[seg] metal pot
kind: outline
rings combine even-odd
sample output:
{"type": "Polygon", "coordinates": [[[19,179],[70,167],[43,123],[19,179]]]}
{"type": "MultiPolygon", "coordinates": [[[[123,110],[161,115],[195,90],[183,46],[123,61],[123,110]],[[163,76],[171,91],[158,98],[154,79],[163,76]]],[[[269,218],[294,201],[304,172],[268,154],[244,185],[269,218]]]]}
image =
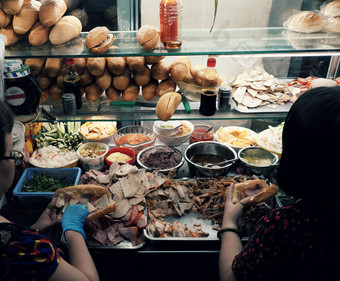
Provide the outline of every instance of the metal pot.
{"type": "Polygon", "coordinates": [[[210,141],[201,141],[203,142],[198,142],[190,144],[187,148],[184,153],[185,158],[188,163],[189,169],[192,174],[196,174],[197,171],[203,176],[213,177],[227,174],[233,164],[234,163],[225,164],[227,165],[208,167],[194,163],[191,159],[196,155],[203,154],[207,154],[222,157],[227,160],[236,158],[237,154],[234,149],[229,146],[222,144],[218,142],[210,141]]]}

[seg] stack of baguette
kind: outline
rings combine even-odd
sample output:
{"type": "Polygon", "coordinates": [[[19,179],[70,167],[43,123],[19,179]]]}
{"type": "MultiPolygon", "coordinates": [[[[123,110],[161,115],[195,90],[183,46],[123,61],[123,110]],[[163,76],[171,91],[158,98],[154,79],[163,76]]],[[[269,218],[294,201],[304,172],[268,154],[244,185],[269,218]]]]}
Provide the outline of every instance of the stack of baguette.
{"type": "Polygon", "coordinates": [[[53,45],[58,45],[63,44],[78,36],[82,30],[82,25],[80,21],[77,17],[69,15],[64,15],[67,9],[67,7],[64,0],[46,0],[42,1],[32,0],[2,0],[0,3],[0,33],[6,37],[5,47],[11,46],[26,36],[30,44],[34,46],[38,46],[44,44],[49,40],[53,45]]]}
{"type": "MultiPolygon", "coordinates": [[[[160,97],[166,93],[176,91],[176,82],[191,79],[195,79],[203,85],[205,81],[212,81],[205,78],[204,73],[205,66],[193,65],[187,57],[180,57],[174,60],[170,65],[163,60],[164,56],[143,56],[141,57],[103,57],[75,58],[75,64],[80,77],[80,83],[82,87],[82,91],[88,101],[94,101],[100,98],[102,95],[111,101],[121,99],[125,101],[129,101],[136,100],[140,94],[147,101],[160,97]],[[199,68],[201,72],[195,70],[199,68]]],[[[31,71],[36,77],[42,90],[43,102],[48,96],[55,101],[60,101],[64,91],[63,80],[66,68],[65,60],[61,58],[51,58],[45,59],[29,58],[23,62],[30,67],[31,71]]]]}

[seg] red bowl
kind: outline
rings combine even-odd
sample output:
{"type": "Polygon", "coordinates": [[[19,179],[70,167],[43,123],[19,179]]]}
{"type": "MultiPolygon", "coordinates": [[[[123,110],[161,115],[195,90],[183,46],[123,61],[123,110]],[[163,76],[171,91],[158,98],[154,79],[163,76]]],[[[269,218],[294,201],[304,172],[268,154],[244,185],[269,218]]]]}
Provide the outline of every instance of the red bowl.
{"type": "Polygon", "coordinates": [[[135,154],[133,150],[129,148],[123,147],[116,147],[111,149],[110,149],[105,156],[105,160],[106,164],[110,166],[113,163],[106,158],[111,154],[115,152],[119,152],[127,155],[133,158],[126,162],[124,162],[132,165],[135,161],[135,154]]]}

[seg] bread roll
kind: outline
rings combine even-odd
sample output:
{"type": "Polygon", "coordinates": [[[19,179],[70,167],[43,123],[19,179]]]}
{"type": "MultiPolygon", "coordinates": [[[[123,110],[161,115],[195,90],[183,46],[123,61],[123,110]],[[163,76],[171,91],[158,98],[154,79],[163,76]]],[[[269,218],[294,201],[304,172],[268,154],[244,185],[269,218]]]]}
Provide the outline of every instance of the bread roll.
{"type": "Polygon", "coordinates": [[[109,87],[109,88],[105,90],[105,93],[109,101],[115,101],[119,99],[121,95],[121,91],[119,91],[112,86],[109,87]]]}
{"type": "Polygon", "coordinates": [[[50,42],[54,45],[58,45],[63,44],[78,36],[81,32],[82,31],[82,27],[80,21],[76,17],[72,16],[64,16],[53,26],[50,32],[49,37],[50,42]]]}
{"type": "Polygon", "coordinates": [[[74,58],[74,64],[77,71],[79,75],[82,75],[84,72],[86,68],[86,59],[84,58],[74,58]]]}
{"type": "Polygon", "coordinates": [[[89,85],[86,87],[85,93],[85,96],[88,101],[92,102],[100,98],[104,91],[100,88],[98,87],[96,83],[93,83],[89,85]]]}
{"type": "Polygon", "coordinates": [[[5,28],[0,29],[0,34],[4,35],[5,37],[5,47],[7,47],[11,46],[16,43],[23,38],[23,36],[16,33],[15,32],[11,24],[5,28]]]}
{"type": "Polygon", "coordinates": [[[44,89],[44,91],[42,88],[41,93],[41,97],[39,103],[39,104],[43,104],[47,99],[49,95],[49,91],[48,89],[44,89]]]}
{"type": "Polygon", "coordinates": [[[13,16],[6,13],[1,9],[0,10],[0,28],[4,28],[8,26],[12,21],[12,18],[13,16]]]}
{"type": "Polygon", "coordinates": [[[139,57],[127,57],[125,58],[126,62],[130,67],[133,70],[139,71],[143,69],[145,65],[145,57],[141,56],[139,57]]]}
{"type": "Polygon", "coordinates": [[[66,11],[67,7],[64,1],[65,0],[46,0],[42,2],[39,13],[39,20],[41,24],[45,26],[50,27],[58,22],[62,17],[66,11]]]}
{"type": "Polygon", "coordinates": [[[47,58],[45,64],[45,71],[48,77],[53,78],[57,76],[61,68],[62,62],[62,58],[47,58]]]}
{"type": "Polygon", "coordinates": [[[148,84],[151,78],[151,73],[150,69],[146,66],[144,66],[142,70],[133,72],[133,76],[135,81],[138,86],[144,86],[148,84]]]}
{"type": "Polygon", "coordinates": [[[43,74],[44,75],[39,75],[37,78],[37,80],[39,84],[41,89],[44,90],[45,90],[51,85],[52,81],[49,77],[43,74]]]}
{"type": "Polygon", "coordinates": [[[180,103],[182,99],[182,98],[181,94],[174,92],[169,92],[160,97],[156,107],[156,115],[160,120],[164,121],[168,121],[173,115],[180,103]]]}
{"type": "Polygon", "coordinates": [[[88,49],[90,53],[95,54],[100,54],[104,53],[109,49],[113,42],[113,35],[109,33],[109,29],[104,26],[100,26],[93,28],[87,35],[85,41],[86,48],[88,49]]]}
{"type": "Polygon", "coordinates": [[[170,66],[164,61],[160,61],[151,66],[151,73],[152,77],[158,80],[165,80],[169,78],[170,68],[170,66]]]}
{"type": "Polygon", "coordinates": [[[47,42],[49,38],[50,29],[52,28],[44,26],[39,22],[37,22],[32,28],[29,33],[28,38],[30,44],[34,46],[39,46],[47,42]]]}
{"type": "Polygon", "coordinates": [[[88,14],[84,11],[86,10],[80,9],[75,9],[70,12],[70,15],[77,17],[80,21],[82,25],[83,29],[85,29],[88,24],[89,20],[88,14]]]}
{"type": "Polygon", "coordinates": [[[31,73],[33,73],[33,75],[37,75],[43,70],[46,59],[40,58],[29,58],[25,60],[25,65],[26,65],[30,67],[31,73]]]}
{"type": "Polygon", "coordinates": [[[135,84],[136,83],[132,83],[123,91],[122,95],[122,99],[125,101],[132,101],[136,100],[138,96],[140,91],[140,87],[135,84]]]}
{"type": "Polygon", "coordinates": [[[324,19],[322,29],[322,31],[330,33],[340,33],[340,16],[336,17],[331,17],[324,19]]]}
{"type": "Polygon", "coordinates": [[[322,25],[322,19],[320,16],[313,12],[309,11],[301,11],[292,17],[289,22],[288,26],[289,30],[296,31],[294,32],[309,33],[317,32],[321,31],[322,25]]]}
{"type": "Polygon", "coordinates": [[[4,12],[10,15],[14,15],[18,13],[20,10],[24,2],[24,0],[3,0],[1,1],[2,3],[4,12]]]}
{"type": "Polygon", "coordinates": [[[142,87],[142,95],[144,99],[144,100],[148,101],[153,99],[156,95],[156,91],[158,86],[158,80],[152,78],[149,83],[145,86],[142,87]]]}
{"type": "Polygon", "coordinates": [[[149,64],[153,64],[158,62],[164,59],[166,57],[164,56],[145,56],[146,63],[149,64]]]}
{"type": "Polygon", "coordinates": [[[39,1],[33,0],[25,0],[20,11],[13,17],[13,25],[14,31],[18,34],[24,34],[28,32],[38,20],[39,11],[41,4],[39,1]]]}
{"type": "Polygon", "coordinates": [[[155,26],[151,25],[143,25],[137,32],[137,40],[138,42],[145,50],[150,51],[154,49],[157,46],[159,39],[160,34],[158,30],[155,26]]]}
{"type": "Polygon", "coordinates": [[[112,83],[114,87],[118,90],[125,90],[129,85],[131,81],[131,77],[130,70],[127,68],[122,75],[116,76],[113,77],[113,81],[112,83]]]}
{"type": "Polygon", "coordinates": [[[64,89],[64,75],[63,73],[59,73],[57,76],[56,81],[57,86],[62,89],[64,89]]]}
{"type": "Polygon", "coordinates": [[[93,79],[94,81],[94,76],[87,70],[89,69],[85,69],[83,74],[81,75],[80,76],[80,84],[84,86],[88,85],[88,84],[92,83],[93,79]]]}
{"type": "Polygon", "coordinates": [[[340,1],[338,0],[334,0],[336,1],[332,1],[327,4],[322,11],[325,16],[328,17],[335,17],[340,16],[340,1]]]}
{"type": "Polygon", "coordinates": [[[170,76],[173,81],[182,81],[186,76],[190,69],[191,65],[191,64],[190,60],[186,57],[181,57],[176,59],[171,63],[170,68],[170,76]]]}
{"type": "Polygon", "coordinates": [[[122,75],[127,67],[125,58],[123,57],[107,57],[106,60],[107,67],[111,73],[112,73],[115,75],[122,75]]]}
{"type": "Polygon", "coordinates": [[[49,93],[49,97],[54,101],[61,101],[62,99],[62,95],[64,94],[64,90],[60,88],[55,84],[53,84],[50,86],[49,93]]]}
{"type": "Polygon", "coordinates": [[[207,67],[201,64],[196,64],[191,66],[190,71],[191,74],[193,79],[197,84],[202,85],[202,79],[205,71],[207,67]]]}
{"type": "Polygon", "coordinates": [[[156,95],[160,97],[166,93],[170,92],[174,92],[176,88],[176,86],[175,82],[170,79],[166,79],[166,80],[161,81],[158,86],[156,90],[156,95]]]}
{"type": "Polygon", "coordinates": [[[95,76],[99,76],[103,74],[105,70],[106,61],[105,58],[101,57],[91,57],[87,59],[87,68],[90,73],[95,76]]]}
{"type": "Polygon", "coordinates": [[[96,85],[97,83],[98,87],[104,90],[108,89],[110,86],[112,82],[112,77],[110,72],[106,69],[102,75],[98,76],[95,77],[96,85]]]}

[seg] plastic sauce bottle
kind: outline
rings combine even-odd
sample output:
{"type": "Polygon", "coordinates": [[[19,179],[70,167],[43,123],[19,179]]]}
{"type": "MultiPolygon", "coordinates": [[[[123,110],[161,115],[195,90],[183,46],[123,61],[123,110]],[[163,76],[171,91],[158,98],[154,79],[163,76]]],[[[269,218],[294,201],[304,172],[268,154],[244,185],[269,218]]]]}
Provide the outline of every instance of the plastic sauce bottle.
{"type": "Polygon", "coordinates": [[[166,48],[171,49],[177,49],[181,47],[182,43],[182,27],[183,9],[183,5],[181,0],[162,0],[160,4],[160,39],[161,43],[163,43],[166,48]]]}
{"type": "Polygon", "coordinates": [[[72,58],[66,58],[66,66],[67,64],[66,72],[64,78],[64,83],[65,93],[71,93],[75,95],[77,109],[79,109],[82,107],[82,103],[80,85],[80,76],[79,76],[74,64],[74,59],[72,58]]]}
{"type": "MultiPolygon", "coordinates": [[[[202,92],[201,95],[201,99],[200,104],[199,111],[202,115],[209,116],[214,115],[216,111],[216,109],[217,91],[213,89],[209,89],[207,90],[202,92]]],[[[209,58],[207,62],[207,68],[204,74],[204,77],[209,77],[217,75],[216,68],[215,70],[216,63],[216,59],[214,58],[209,58]]]]}

